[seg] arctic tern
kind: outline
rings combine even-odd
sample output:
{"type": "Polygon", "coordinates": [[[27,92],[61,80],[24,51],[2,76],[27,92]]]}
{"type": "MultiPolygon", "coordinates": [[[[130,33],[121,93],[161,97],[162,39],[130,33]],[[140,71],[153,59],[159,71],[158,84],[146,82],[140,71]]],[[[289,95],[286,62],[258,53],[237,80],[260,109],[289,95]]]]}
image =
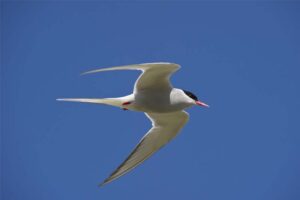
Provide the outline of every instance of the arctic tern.
{"type": "Polygon", "coordinates": [[[88,74],[107,71],[118,70],[141,70],[142,72],[136,81],[134,86],[133,93],[124,97],[112,98],[93,99],[87,98],[62,98],[56,100],[63,101],[80,102],[89,103],[104,104],[119,107],[124,110],[128,110],[144,112],[152,123],[152,128],[147,132],[134,149],[121,165],[107,178],[100,184],[100,186],[108,183],[120,177],[133,169],[147,159],[176,136],[187,122],[189,118],[189,114],[183,110],[196,104],[197,105],[207,107],[209,106],[202,102],[191,92],[173,87],[169,80],[171,75],[181,67],[177,64],[171,63],[160,62],[158,63],[148,63],[114,67],[98,69],[82,73],[84,74],[88,74]]]}

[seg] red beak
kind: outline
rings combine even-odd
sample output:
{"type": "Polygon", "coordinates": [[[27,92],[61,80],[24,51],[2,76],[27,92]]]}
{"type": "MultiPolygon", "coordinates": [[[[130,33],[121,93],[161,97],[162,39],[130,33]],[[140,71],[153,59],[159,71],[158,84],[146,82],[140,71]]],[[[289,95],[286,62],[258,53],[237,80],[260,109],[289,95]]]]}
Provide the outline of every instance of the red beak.
{"type": "Polygon", "coordinates": [[[205,104],[205,103],[198,100],[199,101],[195,101],[196,104],[200,106],[209,107],[209,105],[205,104]]]}

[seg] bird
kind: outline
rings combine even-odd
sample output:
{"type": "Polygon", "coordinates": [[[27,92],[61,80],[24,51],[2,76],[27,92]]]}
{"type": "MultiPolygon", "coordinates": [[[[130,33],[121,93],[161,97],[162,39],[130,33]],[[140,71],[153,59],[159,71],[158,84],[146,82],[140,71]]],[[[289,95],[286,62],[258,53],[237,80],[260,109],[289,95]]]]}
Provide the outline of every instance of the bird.
{"type": "Polygon", "coordinates": [[[56,100],[60,101],[79,102],[87,103],[104,104],[121,108],[121,109],[135,111],[144,112],[151,122],[152,126],[148,132],[143,137],[126,159],[98,186],[103,186],[124,175],[142,163],[165,145],[179,133],[189,119],[189,114],[184,110],[195,105],[206,107],[210,107],[207,104],[199,100],[196,95],[189,91],[177,88],[174,88],[170,82],[171,75],[179,69],[180,65],[174,63],[162,62],[156,62],[154,63],[145,63],[97,69],[83,73],[83,75],[101,72],[117,70],[139,70],[142,72],[134,84],[133,93],[126,96],[114,98],[60,98],[56,100]]]}

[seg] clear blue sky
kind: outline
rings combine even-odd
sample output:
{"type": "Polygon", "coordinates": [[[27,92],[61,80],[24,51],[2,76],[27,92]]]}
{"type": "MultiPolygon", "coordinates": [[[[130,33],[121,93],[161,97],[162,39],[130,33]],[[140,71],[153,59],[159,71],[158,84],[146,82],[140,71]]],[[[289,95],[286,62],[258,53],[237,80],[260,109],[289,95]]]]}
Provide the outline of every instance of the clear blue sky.
{"type": "Polygon", "coordinates": [[[1,2],[1,177],[3,200],[39,200],[126,199],[221,200],[300,200],[300,130],[299,126],[300,110],[300,3],[117,3],[59,3],[1,2]],[[150,127],[150,123],[142,113],[130,112],[107,106],[58,102],[54,99],[61,97],[112,97],[125,95],[130,93],[138,72],[130,71],[109,72],[84,76],[78,76],[82,72],[100,67],[159,61],[174,62],[183,66],[172,78],[173,84],[177,87],[192,91],[202,100],[212,106],[208,109],[196,107],[189,110],[191,119],[178,137],[143,164],[127,175],[102,188],[96,186],[118,166],[150,127]]]}

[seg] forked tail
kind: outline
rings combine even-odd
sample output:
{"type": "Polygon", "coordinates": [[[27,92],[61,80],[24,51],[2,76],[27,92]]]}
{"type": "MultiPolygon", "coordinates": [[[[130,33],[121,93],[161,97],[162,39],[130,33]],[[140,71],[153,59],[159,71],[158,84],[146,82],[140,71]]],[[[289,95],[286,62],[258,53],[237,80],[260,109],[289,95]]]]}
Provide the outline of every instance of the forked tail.
{"type": "Polygon", "coordinates": [[[105,98],[101,99],[93,98],[61,98],[55,100],[60,101],[76,102],[89,103],[104,104],[118,107],[122,107],[122,103],[124,102],[124,98],[122,97],[120,98],[105,98]]]}

